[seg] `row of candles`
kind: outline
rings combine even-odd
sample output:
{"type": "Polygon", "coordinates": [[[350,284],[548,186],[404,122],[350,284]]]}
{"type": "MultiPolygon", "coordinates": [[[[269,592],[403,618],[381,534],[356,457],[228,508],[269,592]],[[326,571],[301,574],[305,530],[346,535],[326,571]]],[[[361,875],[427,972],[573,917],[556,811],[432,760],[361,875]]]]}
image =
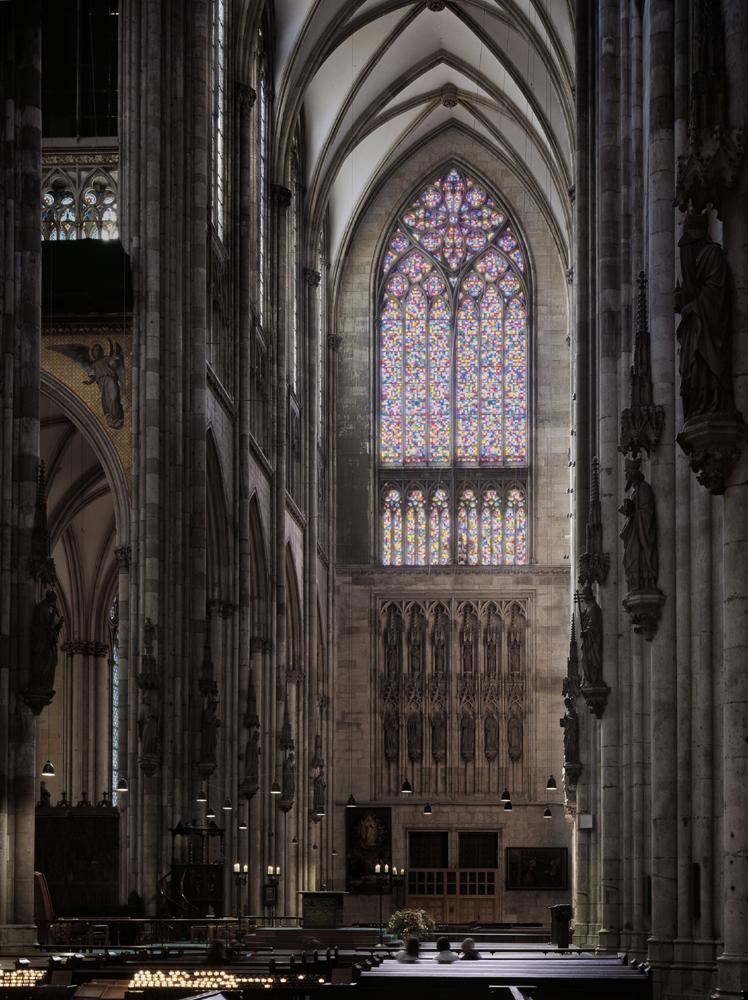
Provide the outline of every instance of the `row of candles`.
{"type": "MultiPolygon", "coordinates": [[[[242,864],[238,861],[233,863],[233,870],[234,874],[248,874],[249,870],[249,865],[246,863],[242,864]]],[[[278,877],[281,875],[281,867],[273,864],[267,866],[267,875],[273,877],[273,876],[278,877]]]]}
{"type": "MultiPolygon", "coordinates": [[[[390,874],[390,868],[389,864],[383,864],[377,863],[374,867],[374,871],[376,875],[385,874],[390,874]]],[[[397,866],[393,866],[391,873],[394,876],[405,876],[405,869],[401,868],[398,870],[397,866]]]]}

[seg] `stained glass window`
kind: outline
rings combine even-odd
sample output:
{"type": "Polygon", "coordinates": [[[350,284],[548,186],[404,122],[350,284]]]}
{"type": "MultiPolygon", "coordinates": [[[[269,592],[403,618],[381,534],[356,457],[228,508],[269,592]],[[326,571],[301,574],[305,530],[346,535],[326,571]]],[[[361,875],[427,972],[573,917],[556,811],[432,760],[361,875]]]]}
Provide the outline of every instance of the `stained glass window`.
{"type": "Polygon", "coordinates": [[[226,44],[226,19],[225,0],[213,0],[211,24],[211,48],[212,52],[211,73],[211,111],[212,115],[211,186],[212,190],[211,207],[212,220],[219,239],[224,239],[225,211],[226,161],[225,141],[226,137],[226,119],[225,110],[226,70],[225,62],[226,44]]]}
{"type": "MultiPolygon", "coordinates": [[[[512,504],[503,487],[486,489],[483,470],[525,471],[528,460],[528,298],[525,253],[505,212],[483,184],[453,167],[429,183],[398,219],[385,248],[382,262],[378,325],[379,389],[378,401],[379,461],[385,475],[398,468],[475,469],[476,489],[443,490],[438,499],[434,486],[424,479],[423,497],[429,497],[425,532],[427,562],[497,565],[527,561],[527,515],[522,485],[512,504]],[[452,551],[452,524],[456,532],[452,551]]],[[[386,564],[422,564],[409,556],[408,519],[410,507],[404,509],[406,540],[402,557],[386,564]]]]}
{"type": "Polygon", "coordinates": [[[268,116],[268,92],[264,60],[259,65],[259,143],[258,212],[258,309],[260,324],[264,327],[265,315],[265,274],[267,251],[267,192],[268,132],[267,126],[268,116]]]}
{"type": "Polygon", "coordinates": [[[425,565],[427,540],[426,531],[426,502],[422,489],[411,489],[408,495],[407,501],[405,531],[405,565],[425,565]]]}
{"type": "Polygon", "coordinates": [[[382,535],[382,549],[384,565],[403,565],[402,511],[401,494],[398,489],[390,488],[385,491],[383,502],[382,535]]]}

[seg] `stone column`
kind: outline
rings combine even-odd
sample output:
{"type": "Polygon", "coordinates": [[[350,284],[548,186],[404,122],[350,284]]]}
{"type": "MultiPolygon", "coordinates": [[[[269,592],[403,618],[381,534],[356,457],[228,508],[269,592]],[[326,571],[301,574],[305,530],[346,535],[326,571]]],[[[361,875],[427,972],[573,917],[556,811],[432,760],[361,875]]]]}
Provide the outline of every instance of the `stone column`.
{"type": "Polygon", "coordinates": [[[5,125],[0,146],[0,195],[4,207],[0,220],[0,290],[1,344],[3,378],[0,387],[0,726],[0,835],[4,847],[0,857],[0,944],[18,948],[35,942],[36,932],[33,922],[34,816],[37,785],[34,717],[21,698],[29,679],[31,614],[38,592],[29,566],[39,452],[39,389],[41,314],[40,299],[41,285],[41,2],[34,0],[24,5],[6,4],[0,10],[0,85],[5,125]]]}
{"type": "Polygon", "coordinates": [[[620,502],[618,440],[621,404],[618,395],[618,371],[621,343],[620,246],[621,242],[620,191],[620,129],[621,107],[619,75],[620,43],[620,19],[617,0],[601,0],[598,6],[598,148],[596,185],[597,193],[597,295],[599,359],[598,364],[598,446],[594,449],[601,461],[601,500],[604,550],[613,556],[605,585],[599,592],[603,623],[604,679],[611,689],[600,727],[601,748],[600,793],[600,929],[599,948],[616,952],[619,946],[620,916],[620,766],[618,629],[619,623],[617,508],[620,502]]]}
{"type": "MultiPolygon", "coordinates": [[[[273,579],[275,589],[274,616],[275,637],[274,650],[275,669],[272,690],[273,707],[270,739],[266,744],[273,777],[280,781],[282,757],[279,741],[282,723],[284,689],[287,668],[286,517],[286,468],[288,389],[287,366],[288,311],[288,268],[287,263],[288,225],[287,214],[291,201],[291,191],[277,183],[270,186],[271,224],[268,231],[275,234],[272,260],[271,285],[275,341],[275,372],[274,383],[275,415],[274,448],[275,463],[273,489],[275,534],[274,541],[273,579]]],[[[287,853],[283,835],[289,824],[281,821],[276,798],[272,798],[270,824],[264,828],[273,836],[270,863],[280,864],[283,869],[287,853]]],[[[287,894],[288,872],[284,870],[279,888],[278,908],[284,907],[287,894]]],[[[301,774],[297,768],[297,785],[301,774]]]]}
{"type": "MultiPolygon", "coordinates": [[[[724,810],[722,837],[724,858],[723,919],[724,951],[718,960],[718,997],[736,997],[748,989],[748,800],[748,558],[748,448],[744,444],[739,459],[728,478],[724,499],[723,558],[724,586],[723,624],[724,636],[722,677],[724,696],[722,719],[724,810]]],[[[724,194],[724,247],[732,274],[734,295],[732,314],[732,364],[736,408],[748,419],[748,224],[745,208],[748,195],[748,171],[743,158],[735,185],[724,194]]],[[[744,52],[748,29],[748,8],[738,0],[725,0],[724,7],[726,76],[728,81],[729,125],[746,129],[746,94],[748,90],[748,70],[744,52]]]]}
{"type": "Polygon", "coordinates": [[[653,396],[654,403],[664,406],[665,421],[661,442],[651,460],[651,482],[657,501],[660,586],[666,597],[646,668],[651,671],[652,835],[652,927],[649,950],[657,981],[662,981],[659,970],[671,962],[677,927],[677,801],[676,714],[673,704],[676,690],[675,631],[676,580],[675,575],[675,424],[674,420],[675,382],[673,293],[674,283],[674,113],[673,44],[674,12],[672,0],[652,0],[648,7],[649,39],[646,70],[649,80],[647,191],[648,248],[653,396]]]}

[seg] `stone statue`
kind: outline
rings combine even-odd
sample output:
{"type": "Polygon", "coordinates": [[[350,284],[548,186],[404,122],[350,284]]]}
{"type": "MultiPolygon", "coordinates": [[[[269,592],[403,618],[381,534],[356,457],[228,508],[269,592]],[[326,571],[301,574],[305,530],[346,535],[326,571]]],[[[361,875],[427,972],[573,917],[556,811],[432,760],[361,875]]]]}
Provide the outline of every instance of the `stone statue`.
{"type": "Polygon", "coordinates": [[[90,348],[82,344],[66,344],[50,346],[50,349],[66,356],[79,366],[86,374],[83,385],[91,385],[96,383],[100,393],[102,411],[109,427],[116,429],[124,426],[124,413],[121,397],[121,387],[124,383],[125,371],[125,360],[121,345],[108,338],[109,354],[105,354],[103,347],[98,342],[90,348]]]}
{"type": "Polygon", "coordinates": [[[326,784],[324,774],[324,765],[319,765],[317,774],[313,780],[313,813],[318,816],[325,814],[326,784]]]}
{"type": "Polygon", "coordinates": [[[493,761],[498,755],[499,729],[499,725],[497,717],[492,711],[485,716],[484,727],[484,753],[486,760],[493,761]]]}
{"type": "Polygon", "coordinates": [[[217,716],[218,700],[215,695],[209,695],[206,699],[202,710],[201,719],[200,742],[200,760],[202,764],[217,764],[217,733],[221,723],[217,716]]]}
{"type": "Polygon", "coordinates": [[[682,286],[676,288],[675,308],[681,317],[677,332],[680,349],[679,366],[681,383],[680,388],[685,420],[711,413],[734,412],[731,376],[729,319],[730,305],[728,270],[723,248],[710,240],[708,233],[709,220],[707,214],[688,214],[685,219],[683,234],[680,239],[682,286]]]}
{"type": "Polygon", "coordinates": [[[244,755],[244,779],[242,785],[242,792],[245,796],[252,797],[257,791],[259,787],[259,772],[260,738],[259,727],[255,725],[251,728],[244,755]]]}
{"type": "Polygon", "coordinates": [[[141,757],[154,757],[158,754],[159,746],[160,722],[160,702],[158,690],[151,686],[142,687],[140,710],[137,724],[140,741],[141,757]]]}
{"type": "Polygon", "coordinates": [[[423,755],[422,744],[422,721],[420,712],[413,711],[409,714],[406,725],[408,746],[408,756],[410,760],[416,762],[421,760],[423,755]]]}
{"type": "Polygon", "coordinates": [[[30,690],[48,693],[50,698],[54,693],[54,684],[58,653],[58,642],[63,620],[58,611],[56,594],[54,590],[49,589],[42,600],[34,605],[31,626],[31,639],[30,690]]]}
{"type": "Polygon", "coordinates": [[[444,712],[438,712],[432,717],[431,724],[431,745],[432,757],[435,762],[441,763],[446,760],[447,748],[446,716],[444,712]]]}
{"type": "Polygon", "coordinates": [[[626,472],[626,491],[632,490],[632,497],[625,499],[619,511],[628,519],[620,535],[624,545],[623,564],[629,591],[650,590],[656,589],[658,570],[657,535],[655,501],[654,493],[651,487],[645,480],[640,468],[640,460],[627,459],[625,464],[626,472]]]}
{"type": "Polygon", "coordinates": [[[51,807],[51,794],[43,780],[40,784],[40,798],[38,804],[40,807],[47,808],[51,807]]]}
{"type": "Polygon", "coordinates": [[[390,761],[397,760],[399,755],[399,742],[398,719],[394,712],[389,711],[385,714],[384,723],[384,752],[386,760],[390,761]]]}
{"type": "Polygon", "coordinates": [[[513,709],[510,714],[507,724],[507,733],[508,751],[510,759],[516,762],[521,758],[523,746],[523,731],[522,720],[517,709],[513,709]]]}
{"type": "Polygon", "coordinates": [[[295,756],[292,750],[286,756],[283,763],[282,774],[281,802],[290,803],[292,804],[295,797],[296,771],[295,756]]]}
{"type": "Polygon", "coordinates": [[[588,585],[583,588],[580,601],[580,624],[582,649],[581,654],[584,685],[594,687],[602,684],[602,648],[603,642],[602,613],[591,587],[588,585]]]}
{"type": "Polygon", "coordinates": [[[464,713],[461,718],[460,727],[460,749],[462,760],[467,763],[474,760],[475,756],[475,720],[471,715],[464,713]]]}
{"type": "Polygon", "coordinates": [[[559,721],[564,730],[564,760],[566,764],[573,763],[577,763],[579,759],[579,726],[577,713],[574,707],[570,705],[567,708],[565,716],[559,721]]]}

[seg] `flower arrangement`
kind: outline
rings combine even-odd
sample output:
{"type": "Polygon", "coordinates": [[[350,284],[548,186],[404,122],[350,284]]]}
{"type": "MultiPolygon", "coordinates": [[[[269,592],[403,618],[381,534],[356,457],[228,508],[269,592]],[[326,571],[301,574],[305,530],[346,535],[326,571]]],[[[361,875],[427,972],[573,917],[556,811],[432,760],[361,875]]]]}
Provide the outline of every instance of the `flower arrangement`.
{"type": "Polygon", "coordinates": [[[388,933],[403,940],[409,937],[416,937],[422,939],[432,934],[435,928],[435,922],[429,913],[422,909],[409,909],[405,908],[394,912],[389,921],[387,927],[388,933]]]}

